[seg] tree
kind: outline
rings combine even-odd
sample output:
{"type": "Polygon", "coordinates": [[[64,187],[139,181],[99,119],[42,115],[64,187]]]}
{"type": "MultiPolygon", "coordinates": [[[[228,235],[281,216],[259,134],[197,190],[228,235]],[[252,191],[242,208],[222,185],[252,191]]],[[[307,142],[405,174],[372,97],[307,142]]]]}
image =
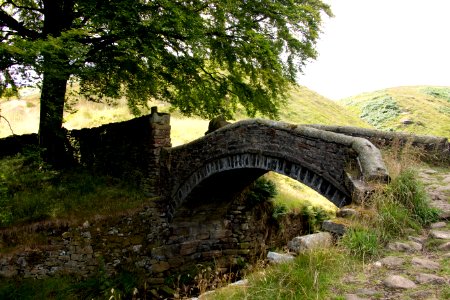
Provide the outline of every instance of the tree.
{"type": "Polygon", "coordinates": [[[169,0],[0,0],[0,93],[8,87],[14,88],[29,75],[38,74],[41,85],[39,137],[41,146],[46,149],[47,160],[56,164],[63,159],[64,147],[62,126],[66,87],[70,79],[79,83],[81,94],[98,99],[105,97],[119,98],[126,95],[131,109],[136,113],[151,97],[166,101],[186,115],[194,114],[210,118],[221,114],[230,118],[240,103],[251,117],[258,112],[271,117],[275,117],[287,87],[295,78],[307,61],[316,57],[315,43],[318,37],[323,13],[331,15],[330,8],[319,0],[193,0],[189,1],[169,0]]]}

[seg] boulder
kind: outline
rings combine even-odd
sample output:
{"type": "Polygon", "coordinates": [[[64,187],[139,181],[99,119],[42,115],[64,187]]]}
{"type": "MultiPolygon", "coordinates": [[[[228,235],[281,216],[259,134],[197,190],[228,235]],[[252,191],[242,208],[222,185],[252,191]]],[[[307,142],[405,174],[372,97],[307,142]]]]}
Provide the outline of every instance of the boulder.
{"type": "Polygon", "coordinates": [[[301,253],[307,251],[319,249],[328,248],[332,245],[333,241],[332,235],[327,232],[318,232],[320,233],[311,234],[303,236],[296,237],[288,243],[288,247],[290,251],[297,253],[301,253]]]}
{"type": "Polygon", "coordinates": [[[334,222],[335,221],[327,220],[322,223],[322,230],[333,233],[339,235],[343,235],[345,234],[347,230],[347,226],[343,224],[334,222]]]}
{"type": "Polygon", "coordinates": [[[294,256],[293,256],[289,254],[282,254],[274,252],[268,252],[267,259],[272,263],[282,263],[294,260],[294,256]]]}
{"type": "Polygon", "coordinates": [[[416,284],[412,281],[408,279],[398,275],[392,275],[383,280],[383,284],[387,287],[395,289],[408,289],[415,288],[416,284]]]}

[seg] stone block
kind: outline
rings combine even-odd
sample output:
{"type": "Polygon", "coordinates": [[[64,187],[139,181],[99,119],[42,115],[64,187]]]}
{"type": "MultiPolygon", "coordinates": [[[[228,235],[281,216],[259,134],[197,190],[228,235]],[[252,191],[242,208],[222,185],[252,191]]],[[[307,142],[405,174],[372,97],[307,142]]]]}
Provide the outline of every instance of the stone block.
{"type": "Polygon", "coordinates": [[[247,255],[251,252],[250,251],[249,249],[225,249],[227,250],[223,250],[223,254],[226,255],[247,255]]]}
{"type": "Polygon", "coordinates": [[[348,218],[354,217],[358,215],[358,213],[355,209],[349,208],[342,208],[338,210],[336,214],[337,217],[348,218]]]}
{"type": "Polygon", "coordinates": [[[267,257],[267,258],[269,261],[269,262],[277,264],[278,263],[282,263],[292,261],[294,260],[294,256],[293,256],[289,254],[282,254],[274,252],[268,252],[267,257]]]}
{"type": "Polygon", "coordinates": [[[181,244],[180,251],[180,255],[182,256],[189,255],[196,252],[199,242],[197,241],[189,241],[181,244]]]}
{"type": "Polygon", "coordinates": [[[5,268],[2,268],[0,271],[0,277],[7,277],[5,278],[16,276],[18,274],[18,270],[12,267],[13,266],[9,266],[5,268]]]}
{"type": "Polygon", "coordinates": [[[347,230],[347,226],[343,224],[334,222],[335,221],[327,220],[322,223],[322,230],[333,233],[339,235],[343,235],[345,234],[347,230]]]}
{"type": "Polygon", "coordinates": [[[327,232],[318,232],[320,233],[311,234],[303,236],[299,236],[288,242],[288,246],[289,250],[297,253],[301,253],[307,251],[326,248],[330,247],[332,245],[333,239],[331,234],[327,232]]]}
{"type": "Polygon", "coordinates": [[[170,259],[169,258],[168,262],[171,267],[172,268],[176,268],[184,264],[185,261],[183,257],[175,257],[170,259]]]}
{"type": "Polygon", "coordinates": [[[218,250],[211,250],[213,251],[208,251],[202,252],[202,258],[209,259],[219,257],[222,255],[222,251],[218,250]]]}
{"type": "Polygon", "coordinates": [[[393,251],[408,252],[421,251],[423,247],[422,244],[413,241],[409,241],[407,242],[392,242],[387,245],[387,247],[388,249],[393,251]]]}
{"type": "Polygon", "coordinates": [[[87,245],[83,246],[77,246],[76,248],[76,252],[79,254],[93,254],[93,249],[91,245],[87,245]]]}

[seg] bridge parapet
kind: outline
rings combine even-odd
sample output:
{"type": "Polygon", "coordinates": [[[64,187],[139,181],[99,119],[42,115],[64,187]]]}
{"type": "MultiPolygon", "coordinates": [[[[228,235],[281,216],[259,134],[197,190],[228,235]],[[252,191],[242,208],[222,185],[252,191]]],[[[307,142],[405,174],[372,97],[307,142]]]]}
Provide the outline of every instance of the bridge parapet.
{"type": "Polygon", "coordinates": [[[435,151],[440,152],[442,156],[450,156],[450,146],[448,138],[428,135],[417,135],[404,132],[392,132],[373,129],[348,126],[337,126],[313,124],[310,124],[305,126],[307,126],[322,130],[324,130],[356,137],[361,137],[370,141],[378,147],[392,146],[395,142],[403,145],[410,142],[412,146],[421,148],[428,151],[435,151]]]}

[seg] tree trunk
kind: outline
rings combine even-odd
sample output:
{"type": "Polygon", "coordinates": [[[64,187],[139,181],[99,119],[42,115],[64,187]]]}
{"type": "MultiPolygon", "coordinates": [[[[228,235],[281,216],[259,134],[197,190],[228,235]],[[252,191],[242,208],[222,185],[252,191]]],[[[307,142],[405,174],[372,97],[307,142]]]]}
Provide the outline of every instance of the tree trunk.
{"type": "MultiPolygon", "coordinates": [[[[66,137],[64,129],[62,128],[66,87],[70,74],[70,66],[68,57],[64,49],[52,48],[43,53],[43,79],[40,103],[39,144],[43,151],[43,159],[54,167],[59,168],[66,167],[71,161],[65,148],[66,137]]],[[[43,0],[44,6],[44,21],[43,34],[47,37],[51,36],[55,38],[60,36],[62,32],[70,28],[74,17],[73,13],[74,5],[74,0],[65,0],[59,1],[47,0],[43,0]]]]}
{"type": "Polygon", "coordinates": [[[39,142],[40,147],[43,149],[43,159],[54,167],[59,168],[67,166],[70,162],[68,159],[68,153],[66,153],[65,144],[66,138],[65,133],[62,127],[66,87],[69,76],[64,69],[64,65],[60,61],[55,64],[51,62],[51,58],[47,57],[44,59],[46,66],[46,70],[43,75],[43,80],[40,104],[39,142]]]}

